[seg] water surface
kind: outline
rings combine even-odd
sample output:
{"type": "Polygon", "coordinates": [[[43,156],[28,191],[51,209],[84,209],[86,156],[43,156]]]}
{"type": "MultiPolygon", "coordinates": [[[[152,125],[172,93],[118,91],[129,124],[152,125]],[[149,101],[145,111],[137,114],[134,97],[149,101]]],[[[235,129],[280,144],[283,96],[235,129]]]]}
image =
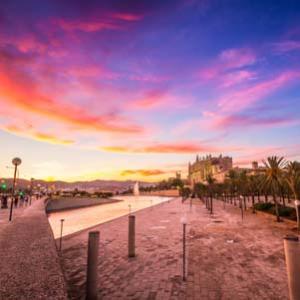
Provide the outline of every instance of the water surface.
{"type": "Polygon", "coordinates": [[[128,214],[129,214],[129,211],[134,212],[144,208],[159,204],[163,202],[169,201],[172,197],[146,196],[116,196],[115,199],[124,200],[119,202],[77,209],[68,210],[49,214],[49,221],[55,238],[60,237],[60,220],[64,218],[63,232],[63,236],[100,224],[128,214]]]}

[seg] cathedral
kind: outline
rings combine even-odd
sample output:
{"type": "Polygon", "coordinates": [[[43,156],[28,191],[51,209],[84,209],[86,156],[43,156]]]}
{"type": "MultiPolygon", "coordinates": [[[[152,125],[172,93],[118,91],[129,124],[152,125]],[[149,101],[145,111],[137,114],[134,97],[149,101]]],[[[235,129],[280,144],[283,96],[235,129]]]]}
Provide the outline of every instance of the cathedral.
{"type": "Polygon", "coordinates": [[[223,182],[227,173],[233,166],[232,157],[224,156],[220,155],[219,157],[213,157],[209,155],[199,158],[198,154],[194,163],[189,163],[188,168],[188,178],[189,182],[192,187],[197,183],[205,183],[207,177],[209,173],[215,178],[217,182],[223,182]]]}

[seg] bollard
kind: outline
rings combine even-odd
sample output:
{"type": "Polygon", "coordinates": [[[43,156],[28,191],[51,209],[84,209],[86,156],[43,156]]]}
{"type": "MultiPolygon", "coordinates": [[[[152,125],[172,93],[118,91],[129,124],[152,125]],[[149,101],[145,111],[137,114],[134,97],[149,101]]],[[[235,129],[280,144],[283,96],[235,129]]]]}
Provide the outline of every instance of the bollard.
{"type": "Polygon", "coordinates": [[[297,236],[286,236],[284,239],[284,247],[286,262],[287,271],[288,277],[289,291],[290,299],[292,300],[296,300],[300,299],[300,287],[299,283],[300,279],[300,244],[299,240],[297,236]]]}
{"type": "Polygon", "coordinates": [[[97,300],[97,274],[98,258],[99,236],[99,231],[91,231],[90,233],[89,231],[88,246],[87,268],[86,296],[86,300],[97,300]]]}
{"type": "Polygon", "coordinates": [[[60,220],[61,224],[60,238],[59,251],[63,250],[62,249],[62,241],[63,229],[63,225],[64,219],[62,219],[60,220]]]}
{"type": "Polygon", "coordinates": [[[128,257],[135,257],[135,217],[134,215],[130,215],[129,218],[128,236],[128,257]]]}
{"type": "Polygon", "coordinates": [[[184,222],[183,227],[183,281],[186,281],[186,225],[184,222]]]}

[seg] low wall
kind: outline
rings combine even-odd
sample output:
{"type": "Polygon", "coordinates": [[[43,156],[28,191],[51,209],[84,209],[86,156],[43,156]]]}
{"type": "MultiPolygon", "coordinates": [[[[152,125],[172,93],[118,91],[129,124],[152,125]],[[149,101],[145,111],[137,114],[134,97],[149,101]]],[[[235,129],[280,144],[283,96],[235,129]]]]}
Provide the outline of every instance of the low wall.
{"type": "Polygon", "coordinates": [[[164,190],[158,191],[146,192],[140,193],[143,195],[161,196],[178,197],[179,195],[179,191],[176,189],[172,189],[174,190],[164,190]]]}
{"type": "Polygon", "coordinates": [[[48,213],[55,212],[72,209],[77,209],[85,207],[108,204],[116,202],[119,202],[120,200],[111,199],[103,198],[91,198],[83,197],[85,198],[79,197],[65,197],[67,198],[50,199],[47,201],[46,206],[46,212],[48,213]]]}
{"type": "Polygon", "coordinates": [[[37,200],[30,207],[25,210],[23,214],[5,226],[0,235],[0,299],[67,299],[67,295],[65,282],[61,267],[52,232],[46,216],[43,200],[37,200]]]}

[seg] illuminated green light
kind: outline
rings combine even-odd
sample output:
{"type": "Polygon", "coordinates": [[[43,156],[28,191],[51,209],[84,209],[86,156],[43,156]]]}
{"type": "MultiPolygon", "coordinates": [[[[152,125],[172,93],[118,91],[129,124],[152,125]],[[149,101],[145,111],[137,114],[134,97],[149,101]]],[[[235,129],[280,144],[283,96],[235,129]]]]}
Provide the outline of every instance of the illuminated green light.
{"type": "Polygon", "coordinates": [[[4,191],[7,187],[7,186],[4,182],[1,186],[1,187],[4,191]]]}

